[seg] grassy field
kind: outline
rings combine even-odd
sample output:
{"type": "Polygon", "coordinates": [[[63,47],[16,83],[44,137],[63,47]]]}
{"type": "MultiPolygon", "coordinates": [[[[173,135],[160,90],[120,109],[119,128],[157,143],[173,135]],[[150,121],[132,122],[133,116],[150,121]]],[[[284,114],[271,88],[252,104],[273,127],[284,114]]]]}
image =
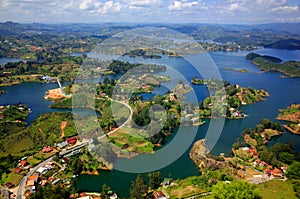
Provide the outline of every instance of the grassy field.
{"type": "Polygon", "coordinates": [[[185,179],[177,180],[175,183],[175,185],[164,188],[164,190],[170,197],[171,198],[184,198],[189,197],[203,193],[207,192],[207,186],[208,188],[207,181],[207,180],[200,176],[192,176],[185,179]]]}
{"type": "Polygon", "coordinates": [[[123,147],[123,150],[126,150],[131,152],[144,153],[152,152],[154,147],[154,145],[145,139],[145,133],[141,131],[137,131],[136,129],[128,128],[122,128],[110,136],[110,138],[114,143],[117,146],[121,148],[123,147]],[[128,145],[127,146],[127,147],[124,146],[128,145]]]}
{"type": "Polygon", "coordinates": [[[10,172],[12,173],[7,174],[5,181],[6,182],[10,182],[17,186],[23,177],[23,175],[21,174],[17,174],[13,172],[10,172]]]}
{"type": "Polygon", "coordinates": [[[293,189],[293,186],[291,182],[290,181],[272,180],[265,183],[263,183],[257,186],[260,194],[264,199],[295,199],[297,198],[293,189]]]}

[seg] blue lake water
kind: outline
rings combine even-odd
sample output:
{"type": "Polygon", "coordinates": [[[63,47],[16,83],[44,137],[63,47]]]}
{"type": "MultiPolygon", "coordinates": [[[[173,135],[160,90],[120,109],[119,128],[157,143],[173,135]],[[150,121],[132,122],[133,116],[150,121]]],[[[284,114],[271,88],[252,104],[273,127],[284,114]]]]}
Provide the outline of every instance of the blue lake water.
{"type": "MultiPolygon", "coordinates": [[[[240,137],[242,131],[246,128],[254,127],[262,118],[268,118],[274,121],[278,113],[278,109],[286,107],[293,103],[300,103],[300,78],[280,78],[281,74],[277,72],[264,73],[243,57],[249,52],[242,51],[233,53],[221,52],[213,52],[209,54],[217,66],[223,78],[233,84],[237,83],[246,87],[250,86],[257,89],[262,88],[268,91],[270,94],[266,101],[242,107],[243,111],[250,116],[242,120],[226,120],[222,133],[211,153],[218,154],[222,152],[226,153],[230,152],[232,145],[238,137],[240,137]],[[225,70],[225,68],[248,69],[249,73],[242,73],[225,70]]],[[[27,103],[32,110],[27,121],[30,122],[43,113],[58,111],[58,110],[48,108],[51,102],[44,100],[45,91],[57,87],[56,83],[41,84],[39,83],[23,83],[25,84],[16,85],[9,87],[4,87],[7,93],[0,96],[0,104],[27,103]]],[[[136,178],[136,174],[128,173],[115,170],[113,171],[102,171],[99,176],[90,176],[84,175],[79,177],[78,184],[78,189],[88,191],[99,191],[104,182],[110,186],[122,196],[126,197],[132,180],[136,178]]],[[[195,76],[200,75],[190,66],[192,65],[182,58],[170,58],[165,56],[161,59],[149,59],[135,58],[121,57],[121,59],[129,61],[140,61],[150,63],[155,63],[164,64],[176,70],[181,74],[189,81],[195,76]]],[[[182,178],[192,175],[199,175],[198,170],[188,156],[189,149],[183,155],[170,165],[160,170],[165,177],[182,178]]],[[[279,57],[285,61],[290,60],[300,60],[300,51],[293,51],[270,49],[261,49],[254,52],[279,57]]],[[[285,134],[274,139],[270,144],[277,142],[288,143],[293,143],[296,149],[300,151],[300,136],[286,132],[285,134]]],[[[208,94],[207,89],[203,86],[196,86],[192,85],[199,100],[203,100],[208,94]]],[[[197,140],[205,137],[208,128],[209,120],[207,120],[207,124],[199,127],[195,140],[197,140]]],[[[160,94],[165,92],[179,80],[175,78],[174,82],[167,83],[162,87],[155,90],[156,93],[160,94]]],[[[188,136],[196,127],[183,127],[188,136]]],[[[144,98],[153,97],[153,94],[145,94],[144,98]]],[[[204,70],[206,63],[202,63],[204,70]]]]}

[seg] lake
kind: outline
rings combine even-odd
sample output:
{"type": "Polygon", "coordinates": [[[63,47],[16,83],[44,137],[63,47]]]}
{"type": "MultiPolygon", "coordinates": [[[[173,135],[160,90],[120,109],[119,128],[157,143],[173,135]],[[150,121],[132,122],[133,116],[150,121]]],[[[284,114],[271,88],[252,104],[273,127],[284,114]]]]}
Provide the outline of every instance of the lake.
{"type": "MultiPolygon", "coordinates": [[[[244,129],[254,127],[262,118],[268,118],[274,121],[278,113],[278,109],[288,107],[291,103],[300,103],[300,78],[280,78],[281,74],[277,72],[271,72],[267,73],[259,71],[256,66],[243,58],[249,52],[241,51],[239,52],[213,52],[209,54],[216,64],[223,78],[233,84],[237,83],[246,87],[250,86],[257,89],[262,88],[268,91],[270,95],[267,100],[241,108],[250,117],[240,120],[226,120],[221,135],[212,151],[213,154],[225,153],[229,153],[232,145],[241,134],[244,129]],[[242,73],[226,70],[224,68],[247,69],[249,73],[242,73]]],[[[3,104],[23,103],[28,104],[32,111],[27,120],[29,123],[36,118],[39,114],[56,111],[58,110],[49,108],[51,102],[44,100],[44,94],[46,90],[58,87],[55,83],[42,84],[38,83],[23,83],[25,84],[16,85],[9,87],[4,87],[7,93],[0,96],[0,103],[3,104]]],[[[104,183],[112,187],[120,196],[127,197],[129,193],[130,184],[136,177],[136,173],[128,173],[115,170],[113,171],[102,171],[99,176],[93,176],[83,175],[78,178],[78,189],[82,191],[101,191],[101,188],[104,183]]],[[[183,178],[193,175],[200,175],[197,168],[188,156],[189,149],[185,153],[170,165],[160,170],[164,177],[183,178]]],[[[190,67],[190,63],[181,58],[170,58],[165,56],[161,59],[150,59],[144,60],[140,57],[135,60],[151,63],[165,64],[177,70],[181,73],[188,79],[194,78],[195,74],[190,67]]],[[[295,51],[271,49],[260,49],[254,52],[278,57],[284,60],[289,60],[291,59],[300,61],[300,51],[295,51]]],[[[300,136],[287,132],[283,135],[276,138],[268,144],[272,145],[276,142],[289,143],[293,143],[296,149],[300,151],[300,136]]],[[[193,85],[198,98],[202,100],[208,95],[207,90],[202,86],[197,86],[193,85]]],[[[194,141],[205,137],[209,123],[209,119],[206,124],[197,129],[197,134],[194,141]]],[[[187,136],[198,127],[184,127],[187,136]]],[[[157,88],[155,92],[160,93],[164,93],[169,85],[164,88],[157,88]]],[[[127,57],[124,57],[120,59],[131,61],[135,61],[127,57]]],[[[150,94],[146,94],[145,98],[154,96],[150,94]]]]}

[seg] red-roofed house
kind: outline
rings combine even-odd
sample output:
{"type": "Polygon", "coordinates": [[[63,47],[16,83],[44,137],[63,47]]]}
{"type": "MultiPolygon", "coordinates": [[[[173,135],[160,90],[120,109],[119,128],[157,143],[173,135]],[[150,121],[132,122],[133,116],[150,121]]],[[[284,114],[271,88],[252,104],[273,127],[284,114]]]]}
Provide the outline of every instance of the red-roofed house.
{"type": "Polygon", "coordinates": [[[274,177],[281,178],[283,177],[283,173],[280,169],[276,168],[272,171],[272,174],[274,177]]]}
{"type": "Polygon", "coordinates": [[[45,147],[41,150],[45,153],[47,153],[53,151],[53,148],[49,146],[47,147],[45,147]]]}
{"type": "Polygon", "coordinates": [[[12,171],[15,173],[20,173],[21,172],[21,168],[16,168],[12,171]]]}
{"type": "Polygon", "coordinates": [[[167,199],[163,192],[162,191],[158,191],[154,193],[154,198],[157,199],[167,199]]]}
{"type": "Polygon", "coordinates": [[[254,157],[252,158],[258,158],[258,154],[256,148],[251,148],[247,151],[254,157]]]}
{"type": "Polygon", "coordinates": [[[77,140],[76,138],[70,138],[72,139],[68,139],[67,142],[70,146],[71,145],[76,144],[77,140]]]}
{"type": "Polygon", "coordinates": [[[25,160],[21,160],[23,161],[20,161],[19,165],[23,167],[25,167],[29,165],[27,161],[25,160]]]}

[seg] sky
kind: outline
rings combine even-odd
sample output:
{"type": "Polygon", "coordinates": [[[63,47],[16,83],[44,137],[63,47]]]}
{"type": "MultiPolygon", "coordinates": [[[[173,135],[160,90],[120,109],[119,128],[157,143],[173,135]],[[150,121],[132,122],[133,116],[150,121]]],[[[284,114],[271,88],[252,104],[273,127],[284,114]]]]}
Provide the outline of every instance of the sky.
{"type": "Polygon", "coordinates": [[[0,0],[0,22],[10,21],[19,22],[59,23],[86,23],[111,22],[164,23],[208,23],[231,24],[246,24],[281,23],[300,22],[300,0],[0,0]]]}

